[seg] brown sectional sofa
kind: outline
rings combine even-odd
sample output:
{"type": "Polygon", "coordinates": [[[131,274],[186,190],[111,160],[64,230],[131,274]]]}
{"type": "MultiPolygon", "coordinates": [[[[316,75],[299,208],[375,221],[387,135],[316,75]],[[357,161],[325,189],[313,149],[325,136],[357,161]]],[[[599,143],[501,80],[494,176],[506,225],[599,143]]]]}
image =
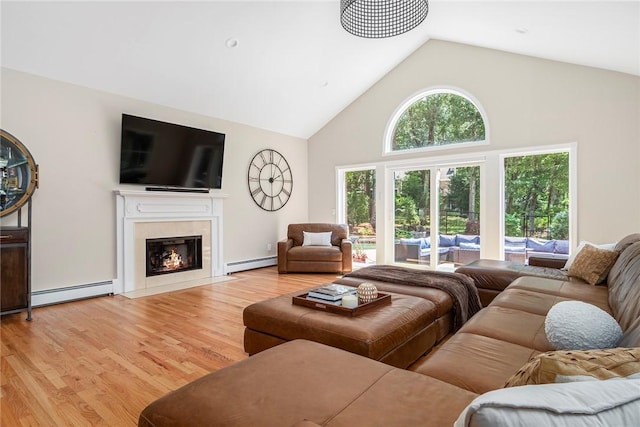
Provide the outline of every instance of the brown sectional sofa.
{"type": "MultiPolygon", "coordinates": [[[[358,426],[373,425],[396,426],[451,426],[465,408],[480,395],[501,388],[533,356],[552,349],[544,333],[545,316],[554,304],[567,300],[577,300],[594,304],[612,315],[624,331],[620,347],[640,347],[640,233],[623,238],[617,245],[620,254],[609,274],[606,286],[591,286],[584,283],[528,276],[518,278],[452,336],[427,356],[404,370],[324,345],[302,340],[292,341],[264,351],[232,366],[208,375],[150,404],[140,415],[139,425],[144,427],[178,425],[275,425],[282,426],[295,425],[358,426]]],[[[626,386],[617,381],[603,383],[599,387],[631,388],[637,406],[640,401],[639,379],[626,386]]],[[[640,425],[640,410],[626,420],[625,425],[640,425]]],[[[518,387],[503,390],[506,394],[521,395],[518,387]]],[[[472,418],[471,425],[486,425],[472,418]]],[[[544,411],[547,416],[557,411],[544,411]]],[[[599,385],[584,386],[592,389],[599,385]]]]}

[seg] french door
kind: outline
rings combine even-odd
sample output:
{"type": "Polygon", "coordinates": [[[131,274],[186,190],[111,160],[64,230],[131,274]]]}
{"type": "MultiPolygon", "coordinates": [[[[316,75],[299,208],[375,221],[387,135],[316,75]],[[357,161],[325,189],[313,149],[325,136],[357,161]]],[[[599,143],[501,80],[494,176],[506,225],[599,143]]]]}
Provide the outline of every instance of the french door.
{"type": "Polygon", "coordinates": [[[394,198],[393,221],[394,230],[393,257],[395,262],[401,264],[421,265],[436,268],[453,268],[458,265],[480,258],[480,166],[472,164],[439,164],[423,168],[397,169],[393,170],[393,186],[394,198]]]}

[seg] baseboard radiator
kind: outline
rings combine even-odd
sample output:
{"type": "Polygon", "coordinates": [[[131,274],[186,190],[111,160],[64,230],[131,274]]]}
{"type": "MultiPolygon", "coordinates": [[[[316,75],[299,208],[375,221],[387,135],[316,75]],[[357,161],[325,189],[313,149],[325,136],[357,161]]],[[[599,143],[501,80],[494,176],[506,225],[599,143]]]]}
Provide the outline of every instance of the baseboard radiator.
{"type": "Polygon", "coordinates": [[[271,266],[277,265],[277,256],[271,256],[267,257],[259,258],[237,261],[227,263],[225,267],[225,273],[230,274],[236,272],[271,266]]]}
{"type": "Polygon", "coordinates": [[[113,294],[113,281],[100,282],[46,290],[36,291],[32,292],[32,307],[43,306],[90,298],[113,294]]]}

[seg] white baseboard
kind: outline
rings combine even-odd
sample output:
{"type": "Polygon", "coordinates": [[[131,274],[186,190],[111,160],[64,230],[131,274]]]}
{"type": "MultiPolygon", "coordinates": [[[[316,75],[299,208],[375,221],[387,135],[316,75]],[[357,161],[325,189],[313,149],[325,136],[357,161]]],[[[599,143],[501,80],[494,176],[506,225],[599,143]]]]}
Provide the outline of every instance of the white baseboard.
{"type": "Polygon", "coordinates": [[[225,273],[230,274],[236,272],[259,268],[277,265],[277,255],[268,257],[237,261],[226,263],[225,268],[225,273]]]}
{"type": "Polygon", "coordinates": [[[55,289],[39,291],[33,291],[31,300],[32,302],[32,307],[42,306],[67,302],[77,300],[113,294],[113,281],[101,282],[55,289]]]}

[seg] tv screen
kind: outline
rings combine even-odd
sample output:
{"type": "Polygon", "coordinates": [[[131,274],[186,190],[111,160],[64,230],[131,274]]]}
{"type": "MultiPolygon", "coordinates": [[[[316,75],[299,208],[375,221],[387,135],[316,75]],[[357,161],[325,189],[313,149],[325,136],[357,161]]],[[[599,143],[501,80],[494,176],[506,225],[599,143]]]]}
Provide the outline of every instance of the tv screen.
{"type": "Polygon", "coordinates": [[[225,134],[124,114],[122,118],[120,175],[120,184],[140,184],[154,186],[204,189],[203,188],[221,189],[222,184],[222,175],[225,134]]]}

